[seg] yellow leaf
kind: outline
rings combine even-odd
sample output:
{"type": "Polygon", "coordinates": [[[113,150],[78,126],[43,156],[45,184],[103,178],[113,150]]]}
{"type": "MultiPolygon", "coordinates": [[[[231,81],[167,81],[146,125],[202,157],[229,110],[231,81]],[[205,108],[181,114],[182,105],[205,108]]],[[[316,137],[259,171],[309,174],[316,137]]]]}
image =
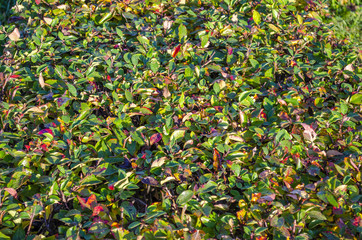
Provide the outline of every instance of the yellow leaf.
{"type": "Polygon", "coordinates": [[[270,26],[268,27],[277,32],[280,32],[280,29],[276,26],[272,24],[267,25],[270,26]]]}

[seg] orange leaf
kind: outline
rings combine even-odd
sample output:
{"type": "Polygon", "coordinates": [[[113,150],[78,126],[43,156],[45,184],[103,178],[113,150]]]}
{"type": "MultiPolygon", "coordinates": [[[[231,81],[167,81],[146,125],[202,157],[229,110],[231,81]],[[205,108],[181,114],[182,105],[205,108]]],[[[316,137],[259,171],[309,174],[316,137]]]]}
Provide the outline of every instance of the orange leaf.
{"type": "Polygon", "coordinates": [[[253,193],[252,196],[251,202],[255,202],[261,197],[261,193],[253,193]]]}
{"type": "Polygon", "coordinates": [[[213,166],[216,172],[218,169],[219,171],[219,167],[220,159],[221,158],[219,153],[215,147],[213,150],[213,166]]]}
{"type": "Polygon", "coordinates": [[[88,204],[87,203],[85,199],[80,197],[80,196],[77,195],[78,200],[82,207],[83,208],[89,208],[90,210],[90,205],[88,204]]]}
{"type": "Polygon", "coordinates": [[[172,56],[174,59],[176,57],[180,50],[181,46],[181,44],[179,44],[174,50],[172,56]]]}
{"type": "Polygon", "coordinates": [[[87,204],[92,208],[94,208],[97,203],[96,197],[93,193],[87,200],[87,204]]]}

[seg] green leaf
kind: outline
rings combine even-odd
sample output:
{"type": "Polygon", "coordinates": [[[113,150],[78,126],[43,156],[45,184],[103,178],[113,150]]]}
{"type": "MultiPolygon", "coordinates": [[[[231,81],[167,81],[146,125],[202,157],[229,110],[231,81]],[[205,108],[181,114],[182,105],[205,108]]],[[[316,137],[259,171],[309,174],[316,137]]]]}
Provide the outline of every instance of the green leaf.
{"type": "Polygon", "coordinates": [[[180,42],[182,42],[182,40],[185,36],[186,39],[187,35],[187,29],[185,25],[181,24],[180,25],[178,29],[179,41],[180,42]]]}
{"type": "Polygon", "coordinates": [[[203,35],[201,38],[201,47],[203,48],[207,47],[207,45],[209,41],[209,34],[205,34],[207,35],[203,35]]]}
{"type": "Polygon", "coordinates": [[[259,90],[253,89],[253,90],[242,92],[239,96],[239,102],[241,102],[247,98],[250,94],[262,94],[259,90]]]}
{"type": "Polygon", "coordinates": [[[321,220],[327,220],[327,218],[319,211],[312,210],[312,211],[307,212],[307,215],[310,217],[314,219],[321,220]]]}
{"type": "Polygon", "coordinates": [[[210,192],[217,188],[217,183],[216,183],[212,181],[208,181],[208,182],[199,189],[198,189],[197,193],[200,194],[198,193],[203,193],[210,192]]]}
{"type": "Polygon", "coordinates": [[[109,21],[113,16],[113,11],[111,11],[109,12],[104,15],[103,16],[99,21],[98,24],[101,25],[107,21],[109,21]]]}
{"type": "Polygon", "coordinates": [[[332,55],[332,51],[331,44],[330,43],[327,43],[324,47],[325,52],[330,59],[332,55]]]}
{"type": "Polygon", "coordinates": [[[338,202],[336,200],[332,194],[328,192],[327,194],[326,192],[326,197],[329,203],[336,208],[340,207],[339,206],[338,202]]]}
{"type": "Polygon", "coordinates": [[[182,109],[184,107],[185,97],[184,92],[183,91],[179,100],[179,104],[182,109]]]}
{"type": "Polygon", "coordinates": [[[154,73],[158,72],[158,70],[160,66],[160,64],[156,58],[153,58],[150,63],[150,67],[151,69],[154,73]]]}
{"type": "Polygon", "coordinates": [[[350,103],[360,105],[362,104],[362,93],[358,93],[353,95],[352,96],[350,100],[350,103]]]}
{"type": "Polygon", "coordinates": [[[255,9],[253,12],[253,19],[256,24],[259,25],[261,21],[261,17],[259,13],[259,11],[258,13],[255,9]]]}
{"type": "Polygon", "coordinates": [[[102,182],[102,181],[97,178],[94,174],[87,176],[80,181],[80,185],[83,186],[96,185],[102,182]]]}
{"type": "Polygon", "coordinates": [[[186,135],[185,134],[186,130],[175,130],[172,134],[170,138],[171,143],[175,144],[176,143],[182,138],[186,135]]]}
{"type": "Polygon", "coordinates": [[[133,102],[133,96],[131,92],[127,90],[125,90],[125,96],[127,100],[127,101],[132,102],[133,102]]]}
{"type": "Polygon", "coordinates": [[[255,233],[254,231],[255,235],[259,236],[257,235],[259,235],[263,232],[267,230],[269,228],[263,227],[258,227],[257,229],[256,227],[255,233]]]}
{"type": "Polygon", "coordinates": [[[176,201],[178,205],[182,205],[186,203],[191,200],[194,195],[194,192],[191,190],[186,190],[182,192],[178,197],[176,201]]]}
{"type": "Polygon", "coordinates": [[[75,97],[77,97],[77,93],[78,95],[76,88],[71,84],[67,83],[68,88],[70,93],[75,97]]]}
{"type": "Polygon", "coordinates": [[[8,236],[7,236],[0,231],[0,240],[9,240],[12,239],[8,236]]]}

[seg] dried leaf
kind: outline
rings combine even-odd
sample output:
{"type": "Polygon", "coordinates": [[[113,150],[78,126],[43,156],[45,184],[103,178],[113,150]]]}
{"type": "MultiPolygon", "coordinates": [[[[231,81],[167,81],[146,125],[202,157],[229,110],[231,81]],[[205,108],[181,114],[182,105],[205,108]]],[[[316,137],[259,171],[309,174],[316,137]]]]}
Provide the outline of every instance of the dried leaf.
{"type": "Polygon", "coordinates": [[[50,25],[51,24],[53,19],[48,17],[44,17],[43,19],[46,24],[50,25]]]}
{"type": "Polygon", "coordinates": [[[317,135],[311,126],[307,125],[309,124],[302,123],[301,125],[303,126],[305,130],[304,129],[303,135],[305,139],[311,142],[312,142],[316,139],[317,135]]]}
{"type": "Polygon", "coordinates": [[[163,89],[163,95],[165,98],[169,98],[171,95],[169,91],[167,86],[166,85],[163,89]]]}
{"type": "Polygon", "coordinates": [[[42,73],[40,73],[39,78],[39,82],[40,86],[44,89],[45,85],[44,79],[43,78],[42,73]]]}
{"type": "Polygon", "coordinates": [[[158,181],[154,178],[149,176],[144,178],[140,181],[143,183],[149,185],[155,186],[159,184],[158,181]]]}
{"type": "Polygon", "coordinates": [[[18,41],[20,38],[20,33],[18,29],[19,28],[15,28],[13,32],[9,34],[8,38],[9,37],[12,41],[18,41]]]}
{"type": "Polygon", "coordinates": [[[158,167],[162,166],[165,162],[167,159],[167,157],[162,157],[160,158],[159,158],[152,162],[151,168],[158,167]]]}
{"type": "Polygon", "coordinates": [[[328,150],[326,154],[327,157],[333,157],[341,155],[343,155],[343,154],[336,150],[328,150]]]}
{"type": "Polygon", "coordinates": [[[9,194],[15,198],[17,198],[18,197],[17,192],[14,188],[4,188],[4,190],[6,190],[9,194]]]}

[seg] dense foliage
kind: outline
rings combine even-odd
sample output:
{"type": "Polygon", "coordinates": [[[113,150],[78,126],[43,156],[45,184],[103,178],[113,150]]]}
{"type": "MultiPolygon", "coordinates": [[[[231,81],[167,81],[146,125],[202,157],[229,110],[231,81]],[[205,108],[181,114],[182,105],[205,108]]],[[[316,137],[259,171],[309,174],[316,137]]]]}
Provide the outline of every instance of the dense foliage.
{"type": "Polygon", "coordinates": [[[75,0],[24,0],[16,6],[15,13],[6,25],[0,27],[0,43],[4,46],[0,62],[0,127],[0,239],[39,239],[45,236],[49,239],[134,239],[139,235],[143,239],[360,239],[362,230],[361,182],[362,148],[362,127],[361,52],[345,40],[338,40],[331,31],[330,26],[323,23],[325,5],[319,1],[264,0],[260,1],[228,0],[182,1],[162,0],[157,1],[75,0]]]}

